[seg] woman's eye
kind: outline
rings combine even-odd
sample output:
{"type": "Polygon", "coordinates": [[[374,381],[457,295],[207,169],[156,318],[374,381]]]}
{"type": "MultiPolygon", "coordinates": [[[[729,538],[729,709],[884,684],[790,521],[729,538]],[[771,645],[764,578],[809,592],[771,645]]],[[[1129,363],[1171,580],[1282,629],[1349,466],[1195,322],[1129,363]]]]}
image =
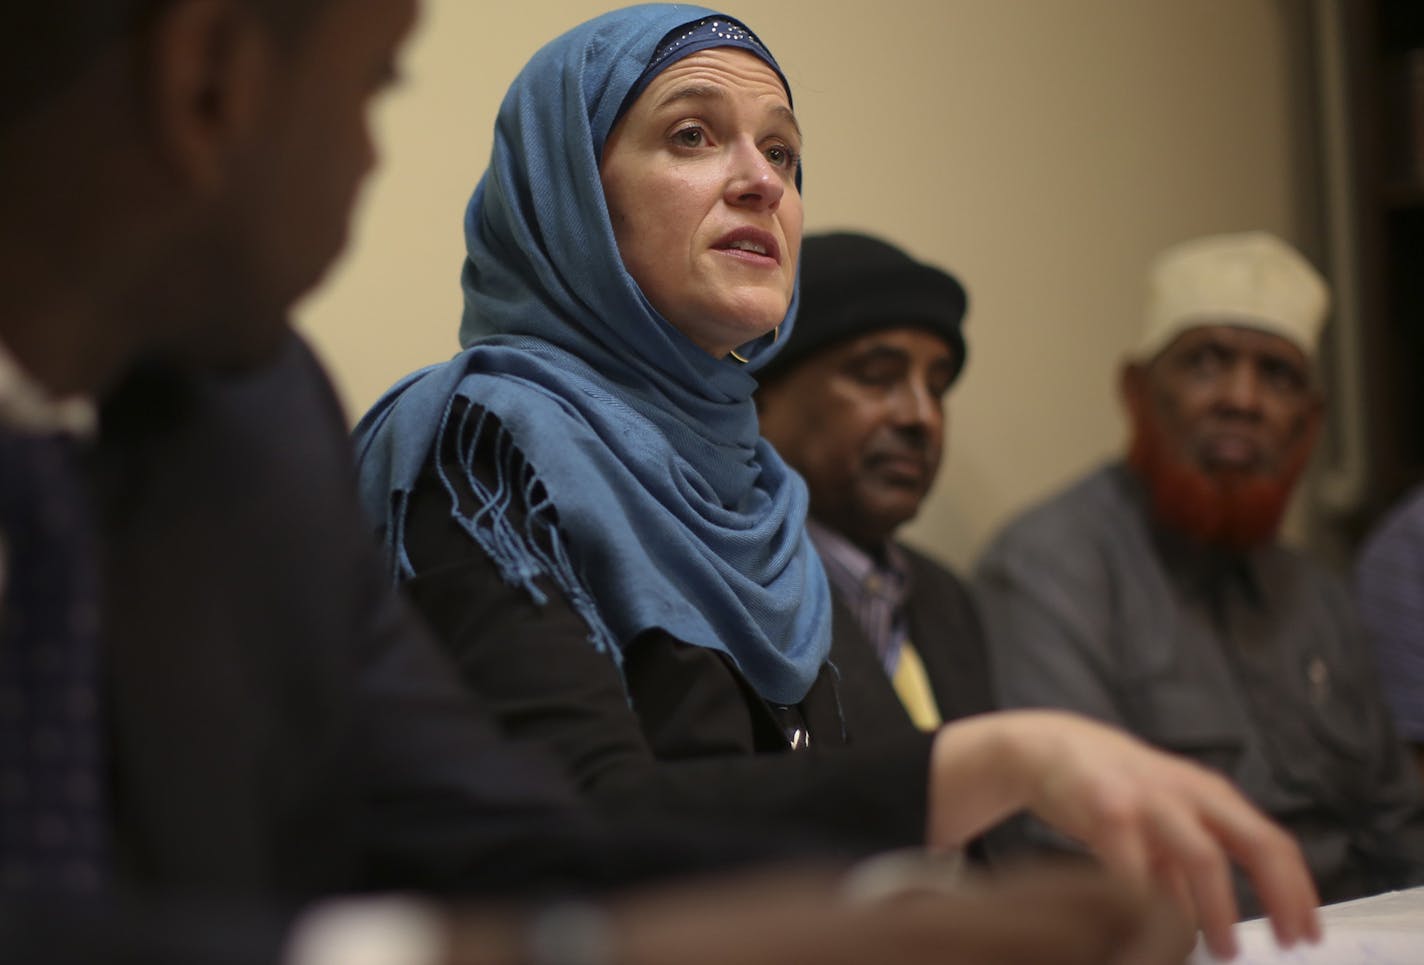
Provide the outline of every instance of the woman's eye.
{"type": "Polygon", "coordinates": [[[704,141],[704,136],[703,132],[700,128],[690,127],[677,131],[674,135],[674,139],[680,146],[689,147],[698,147],[703,145],[704,141]]]}
{"type": "Polygon", "coordinates": [[[782,145],[775,145],[766,150],[766,156],[773,165],[780,167],[790,167],[795,165],[796,156],[789,147],[782,145]]]}

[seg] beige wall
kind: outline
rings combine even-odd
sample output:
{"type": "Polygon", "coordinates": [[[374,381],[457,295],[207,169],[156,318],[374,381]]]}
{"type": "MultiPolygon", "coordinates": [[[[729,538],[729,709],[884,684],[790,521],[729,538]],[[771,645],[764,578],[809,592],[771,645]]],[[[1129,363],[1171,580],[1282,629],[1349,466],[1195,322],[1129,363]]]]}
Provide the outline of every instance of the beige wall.
{"type": "MultiPolygon", "coordinates": [[[[733,7],[776,53],[791,81],[807,140],[805,178],[808,228],[856,227],[882,233],[961,274],[971,293],[971,364],[950,402],[950,451],[939,485],[910,536],[949,561],[965,564],[1006,517],[1117,448],[1122,431],[1113,390],[1118,355],[1135,330],[1142,269],[1152,251],[1192,234],[1259,226],[1308,244],[1314,223],[1310,177],[1291,118],[1303,108],[1290,66],[1297,53],[1281,0],[765,0],[733,7]]],[[[332,368],[354,419],[396,377],[456,350],[463,205],[487,158],[493,116],[506,85],[536,46],[607,5],[570,0],[498,4],[475,0],[427,0],[425,21],[406,62],[410,83],[381,110],[386,166],[370,188],[356,225],[353,250],[299,314],[332,368]]]]}

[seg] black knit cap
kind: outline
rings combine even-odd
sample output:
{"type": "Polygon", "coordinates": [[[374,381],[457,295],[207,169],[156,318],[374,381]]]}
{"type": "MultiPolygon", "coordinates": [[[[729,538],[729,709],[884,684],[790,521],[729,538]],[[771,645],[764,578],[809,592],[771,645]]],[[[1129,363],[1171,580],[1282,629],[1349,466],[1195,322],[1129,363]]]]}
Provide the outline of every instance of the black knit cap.
{"type": "Polygon", "coordinates": [[[942,338],[953,348],[956,361],[955,379],[963,368],[967,348],[960,328],[967,308],[967,294],[956,278],[941,269],[916,261],[898,248],[878,238],[856,233],[836,232],[804,237],[800,262],[800,305],[791,335],[757,375],[761,383],[771,382],[809,356],[833,345],[874,331],[895,328],[922,328],[942,338]]]}

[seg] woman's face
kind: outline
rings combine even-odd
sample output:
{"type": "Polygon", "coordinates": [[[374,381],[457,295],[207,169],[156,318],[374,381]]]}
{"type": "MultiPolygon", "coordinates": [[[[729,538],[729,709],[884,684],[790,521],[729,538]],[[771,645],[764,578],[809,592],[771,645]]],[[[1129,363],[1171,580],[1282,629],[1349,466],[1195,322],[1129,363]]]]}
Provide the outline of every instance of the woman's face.
{"type": "Polygon", "coordinates": [[[626,267],[658,312],[700,347],[717,358],[776,327],[784,317],[793,294],[802,230],[801,200],[795,182],[802,138],[780,79],[772,69],[750,52],[734,48],[715,48],[690,55],[659,74],[613,128],[602,155],[601,178],[619,252],[626,267]]]}

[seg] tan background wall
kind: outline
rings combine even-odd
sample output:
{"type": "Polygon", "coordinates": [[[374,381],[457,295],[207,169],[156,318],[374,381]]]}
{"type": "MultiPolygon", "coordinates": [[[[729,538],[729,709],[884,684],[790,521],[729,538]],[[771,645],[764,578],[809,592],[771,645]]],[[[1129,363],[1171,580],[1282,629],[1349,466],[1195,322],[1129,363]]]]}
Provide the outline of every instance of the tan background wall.
{"type": "MultiPolygon", "coordinates": [[[[1118,356],[1135,331],[1142,270],[1154,250],[1193,234],[1264,226],[1311,249],[1316,232],[1313,171],[1299,117],[1311,105],[1298,75],[1300,3],[1268,0],[766,0],[727,8],[763,36],[789,75],[806,138],[807,228],[855,227],[881,233],[960,274],[971,292],[971,365],[950,401],[950,450],[941,481],[910,537],[951,562],[965,564],[1006,517],[1119,447],[1122,432],[1113,387],[1118,356]]],[[[351,253],[299,313],[334,372],[353,418],[408,369],[448,357],[457,347],[462,207],[487,159],[494,113],[509,81],[537,46],[608,5],[584,0],[489,3],[479,0],[427,0],[424,24],[406,59],[408,82],[379,115],[386,162],[363,203],[351,253]]]]}

